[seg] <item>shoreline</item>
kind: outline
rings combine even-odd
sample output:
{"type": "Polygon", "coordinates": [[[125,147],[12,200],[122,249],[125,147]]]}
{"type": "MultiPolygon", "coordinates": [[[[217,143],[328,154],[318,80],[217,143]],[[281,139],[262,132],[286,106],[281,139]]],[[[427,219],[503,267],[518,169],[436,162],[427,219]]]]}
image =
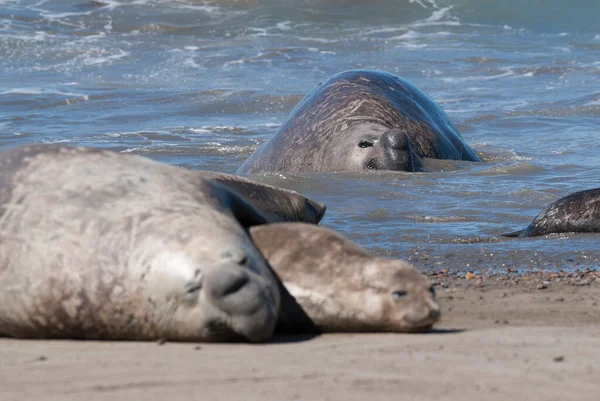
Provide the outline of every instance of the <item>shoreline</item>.
{"type": "Polygon", "coordinates": [[[82,341],[59,340],[53,341],[0,339],[0,386],[3,390],[3,400],[78,400],[133,399],[156,400],[173,399],[240,400],[387,400],[391,399],[504,400],[508,397],[535,400],[597,400],[600,371],[600,272],[593,271],[574,273],[549,272],[521,275],[490,275],[465,278],[441,271],[426,274],[436,285],[437,297],[443,316],[429,334],[327,334],[315,336],[277,336],[265,344],[216,344],[82,341]]]}

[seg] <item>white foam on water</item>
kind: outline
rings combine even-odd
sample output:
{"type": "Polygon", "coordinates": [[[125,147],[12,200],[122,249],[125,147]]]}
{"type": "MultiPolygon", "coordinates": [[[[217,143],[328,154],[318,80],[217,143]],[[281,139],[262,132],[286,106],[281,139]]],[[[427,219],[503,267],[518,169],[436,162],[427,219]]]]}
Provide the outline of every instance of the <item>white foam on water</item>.
{"type": "Polygon", "coordinates": [[[86,50],[95,50],[93,49],[89,49],[86,45],[97,42],[103,40],[107,38],[106,32],[98,32],[100,33],[85,36],[72,41],[68,41],[64,43],[64,47],[75,47],[83,45],[86,50]]]}
{"type": "MultiPolygon", "coordinates": [[[[83,60],[84,65],[95,65],[111,63],[126,57],[130,55],[130,53],[119,49],[115,49],[120,53],[106,56],[98,56],[86,55],[83,60]]],[[[101,52],[105,51],[102,48],[101,52]]]]}
{"type": "Polygon", "coordinates": [[[423,27],[443,25],[452,26],[460,26],[462,25],[458,18],[451,15],[450,12],[453,6],[447,6],[449,7],[440,8],[433,11],[432,15],[425,19],[424,20],[416,21],[410,24],[411,27],[423,27]]]}
{"type": "Polygon", "coordinates": [[[105,133],[102,135],[107,136],[113,138],[119,138],[131,136],[137,136],[144,139],[148,139],[142,134],[148,131],[131,131],[129,132],[111,132],[105,133]]]}
{"type": "Polygon", "coordinates": [[[203,12],[209,14],[214,14],[219,13],[223,10],[221,8],[217,6],[202,5],[198,5],[179,3],[177,3],[174,5],[176,9],[177,8],[181,9],[198,11],[203,12]]]}
{"type": "Polygon", "coordinates": [[[426,44],[417,44],[412,42],[408,42],[406,43],[398,44],[396,47],[408,49],[419,49],[426,48],[429,46],[426,44]]]}
{"type": "Polygon", "coordinates": [[[50,2],[47,0],[42,0],[36,4],[32,7],[30,9],[39,13],[41,17],[47,20],[52,22],[70,17],[77,16],[85,16],[90,15],[96,10],[91,10],[76,12],[62,12],[56,13],[39,7],[44,5],[44,4],[50,2]]]}
{"type": "Polygon", "coordinates": [[[0,39],[12,39],[27,42],[41,42],[46,40],[50,38],[54,38],[54,35],[49,34],[46,32],[41,31],[37,31],[29,34],[0,34],[0,39]]]}
{"type": "Polygon", "coordinates": [[[178,66],[182,66],[188,68],[202,69],[205,67],[195,62],[198,55],[197,50],[199,50],[199,47],[193,46],[187,46],[182,49],[172,49],[168,51],[174,55],[173,59],[178,66]]]}
{"type": "MultiPolygon", "coordinates": [[[[102,2],[103,6],[98,8],[104,8],[108,10],[112,11],[118,7],[123,5],[120,2],[112,0],[103,0],[102,2]]],[[[141,3],[146,3],[144,2],[143,2],[141,3]]]]}
{"type": "Polygon", "coordinates": [[[202,145],[204,146],[202,147],[215,150],[219,153],[226,154],[231,154],[246,153],[255,150],[255,146],[246,146],[232,145],[228,145],[221,143],[213,142],[209,142],[202,145]]]}
{"type": "Polygon", "coordinates": [[[89,100],[89,96],[85,94],[70,92],[65,92],[53,89],[41,88],[15,88],[7,90],[0,92],[0,95],[55,95],[67,97],[76,97],[81,98],[86,101],[89,100]]]}
{"type": "Polygon", "coordinates": [[[450,6],[447,6],[449,7],[440,8],[434,11],[431,16],[424,20],[424,22],[438,22],[442,20],[446,17],[449,16],[449,11],[454,7],[450,6]]]}
{"type": "Polygon", "coordinates": [[[283,31],[288,31],[292,29],[290,25],[291,25],[291,22],[289,21],[283,21],[276,24],[276,28],[283,31]]]}
{"type": "Polygon", "coordinates": [[[516,74],[512,68],[503,68],[504,72],[497,74],[489,76],[479,76],[457,77],[445,77],[441,78],[442,81],[448,83],[454,83],[470,81],[484,81],[495,80],[510,77],[528,77],[533,75],[527,75],[530,73],[520,74],[516,74]]]}
{"type": "Polygon", "coordinates": [[[408,28],[404,27],[386,27],[388,28],[369,29],[361,33],[364,35],[371,35],[385,33],[394,33],[400,31],[404,31],[408,28]]]}
{"type": "Polygon", "coordinates": [[[70,139],[42,139],[42,143],[47,144],[66,143],[72,142],[72,140],[70,139]]]}
{"type": "Polygon", "coordinates": [[[128,153],[137,152],[141,152],[145,150],[144,148],[134,147],[136,148],[128,148],[120,151],[119,153],[128,153]]]}
{"type": "Polygon", "coordinates": [[[387,40],[408,40],[415,39],[421,36],[421,34],[413,30],[409,30],[404,33],[404,34],[392,37],[387,40]]]}
{"type": "Polygon", "coordinates": [[[299,40],[304,41],[309,41],[326,44],[337,43],[340,41],[337,39],[330,39],[315,37],[295,37],[299,40]]]}
{"type": "Polygon", "coordinates": [[[406,216],[410,219],[417,221],[429,222],[433,223],[454,222],[458,222],[469,221],[468,217],[460,216],[440,216],[422,215],[424,216],[416,215],[412,215],[410,216],[406,216]]]}
{"type": "Polygon", "coordinates": [[[253,27],[249,27],[246,29],[250,32],[249,36],[253,37],[268,36],[269,34],[267,28],[259,28],[253,27]]]}
{"type": "Polygon", "coordinates": [[[413,4],[415,3],[426,9],[432,8],[436,9],[440,8],[434,0],[409,0],[409,3],[413,4]]]}

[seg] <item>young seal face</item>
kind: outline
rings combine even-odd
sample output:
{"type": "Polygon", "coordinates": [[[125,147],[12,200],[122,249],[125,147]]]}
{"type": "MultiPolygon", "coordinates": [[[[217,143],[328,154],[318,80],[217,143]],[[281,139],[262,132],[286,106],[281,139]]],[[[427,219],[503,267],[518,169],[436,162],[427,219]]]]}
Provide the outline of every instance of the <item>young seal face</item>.
{"type": "Polygon", "coordinates": [[[600,188],[576,192],[559,199],[552,203],[536,216],[530,225],[524,229],[502,235],[508,237],[529,237],[538,236],[555,233],[595,233],[600,232],[600,188]]]}
{"type": "Polygon", "coordinates": [[[238,169],[238,173],[247,173],[269,171],[356,171],[376,169],[402,171],[415,171],[419,169],[421,159],[428,158],[479,161],[478,157],[464,141],[444,111],[426,94],[405,80],[382,71],[362,70],[341,72],[329,78],[310,91],[296,106],[275,136],[260,146],[238,169]]]}
{"type": "Polygon", "coordinates": [[[250,228],[250,234],[257,247],[279,277],[285,288],[295,299],[306,315],[307,319],[298,319],[299,311],[286,311],[286,302],[282,303],[278,325],[286,331],[307,331],[306,327],[297,327],[298,324],[313,324],[317,330],[328,332],[364,332],[368,331],[415,332],[428,330],[439,318],[440,312],[431,283],[413,267],[402,261],[374,257],[344,237],[326,228],[300,223],[278,223],[250,228]]]}
{"type": "Polygon", "coordinates": [[[231,190],[224,181],[237,182],[221,174],[204,174],[158,163],[141,157],[91,149],[37,145],[0,151],[0,335],[33,338],[67,338],[125,340],[221,341],[239,339],[258,341],[268,338],[274,330],[280,298],[275,278],[245,231],[250,225],[268,223],[269,219],[259,211],[261,191],[288,199],[284,206],[269,208],[267,215],[283,219],[318,221],[323,211],[303,197],[290,191],[277,195],[276,188],[241,179],[252,191],[246,195],[231,190]]]}

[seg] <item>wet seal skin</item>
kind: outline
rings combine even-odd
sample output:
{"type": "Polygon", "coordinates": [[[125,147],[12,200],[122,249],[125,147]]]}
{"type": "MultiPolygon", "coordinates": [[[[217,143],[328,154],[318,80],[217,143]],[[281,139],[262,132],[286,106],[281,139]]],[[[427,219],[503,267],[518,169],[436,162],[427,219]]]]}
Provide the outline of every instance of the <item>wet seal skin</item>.
{"type": "Polygon", "coordinates": [[[280,302],[277,280],[247,234],[250,226],[288,219],[317,222],[322,216],[325,207],[296,193],[225,175],[199,172],[159,163],[143,157],[95,149],[49,145],[34,145],[0,150],[0,335],[22,338],[54,338],[122,340],[219,341],[239,340],[260,341],[270,338],[275,328],[280,302]],[[268,194],[284,201],[283,206],[270,205],[264,213],[261,209],[268,194]],[[244,185],[231,189],[241,181],[244,185]]]}
{"type": "Polygon", "coordinates": [[[352,171],[372,170],[419,171],[423,158],[481,161],[474,151],[467,145],[442,108],[426,94],[405,80],[383,71],[367,70],[352,70],[337,74],[327,79],[314,88],[298,103],[277,133],[257,149],[237,170],[237,174],[280,171],[295,172],[352,171]]]}
{"type": "Polygon", "coordinates": [[[440,309],[436,302],[432,284],[416,269],[404,261],[374,257],[341,235],[323,227],[302,223],[278,223],[251,227],[250,237],[281,281],[282,305],[276,329],[276,333],[322,332],[426,332],[440,317],[440,309]]]}
{"type": "Polygon", "coordinates": [[[203,176],[221,184],[235,192],[261,211],[268,219],[271,222],[295,221],[318,224],[325,214],[326,208],[325,204],[313,200],[298,194],[297,192],[257,182],[237,176],[216,172],[202,171],[203,176]]]}
{"type": "Polygon", "coordinates": [[[532,237],[555,233],[600,233],[600,188],[593,189],[576,192],[559,199],[552,203],[536,216],[530,225],[524,229],[508,233],[501,234],[506,237],[532,237]]]}

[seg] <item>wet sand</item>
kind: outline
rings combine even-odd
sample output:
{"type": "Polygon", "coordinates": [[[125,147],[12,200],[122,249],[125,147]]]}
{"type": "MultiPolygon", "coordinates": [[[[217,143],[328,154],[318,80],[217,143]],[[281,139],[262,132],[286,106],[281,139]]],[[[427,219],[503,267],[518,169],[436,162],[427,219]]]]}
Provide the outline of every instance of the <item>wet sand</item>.
{"type": "Polygon", "coordinates": [[[397,399],[434,400],[597,400],[600,393],[600,272],[511,275],[466,279],[441,272],[428,274],[435,283],[444,315],[434,331],[426,334],[338,334],[309,337],[277,337],[267,344],[217,344],[51,341],[28,341],[0,339],[0,400],[176,400],[384,400],[397,399]]]}

